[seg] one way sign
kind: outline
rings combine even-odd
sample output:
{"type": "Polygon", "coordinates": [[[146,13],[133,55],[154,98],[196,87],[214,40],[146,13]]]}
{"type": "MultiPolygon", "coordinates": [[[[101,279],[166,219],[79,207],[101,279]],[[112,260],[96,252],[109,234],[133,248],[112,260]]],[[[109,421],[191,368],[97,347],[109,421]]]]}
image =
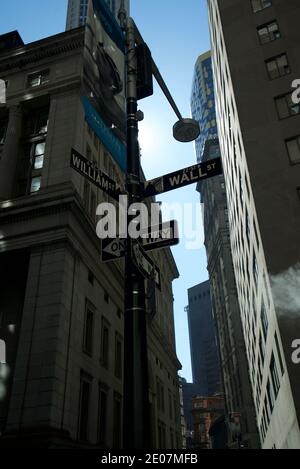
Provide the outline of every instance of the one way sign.
{"type": "Polygon", "coordinates": [[[124,238],[117,238],[113,239],[109,238],[106,238],[102,240],[102,261],[104,262],[108,262],[113,260],[117,260],[125,256],[126,246],[126,239],[124,238]]]}
{"type": "MultiPolygon", "coordinates": [[[[144,251],[150,251],[172,246],[179,244],[178,224],[176,220],[171,220],[171,221],[163,223],[157,226],[151,226],[143,232],[142,231],[140,240],[144,251]]],[[[125,256],[126,246],[126,238],[116,238],[113,239],[109,238],[102,239],[102,261],[107,262],[117,260],[125,256]]]]}

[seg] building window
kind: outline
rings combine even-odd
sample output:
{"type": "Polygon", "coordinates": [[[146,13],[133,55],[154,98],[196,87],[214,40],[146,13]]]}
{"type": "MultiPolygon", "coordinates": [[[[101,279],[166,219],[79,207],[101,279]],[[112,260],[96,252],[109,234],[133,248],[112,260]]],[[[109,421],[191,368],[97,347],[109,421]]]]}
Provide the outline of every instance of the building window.
{"type": "Polygon", "coordinates": [[[262,334],[260,334],[259,343],[259,348],[261,361],[262,363],[264,362],[265,352],[265,345],[262,339],[262,334]]]}
{"type": "Polygon", "coordinates": [[[279,342],[277,334],[277,332],[275,332],[275,342],[277,354],[279,361],[281,373],[282,376],[284,373],[284,368],[282,356],[280,351],[279,342]]]}
{"type": "Polygon", "coordinates": [[[158,422],[158,448],[161,449],[166,449],[166,428],[165,424],[159,421],[158,422]]]}
{"type": "Polygon", "coordinates": [[[164,390],[164,386],[161,380],[157,377],[156,384],[157,390],[157,409],[162,412],[164,412],[165,408],[164,390]]]}
{"type": "Polygon", "coordinates": [[[42,169],[44,164],[45,146],[46,145],[45,141],[38,143],[35,145],[33,161],[33,169],[35,170],[39,169],[42,169]]]}
{"type": "Polygon", "coordinates": [[[265,9],[271,6],[272,6],[272,0],[251,0],[252,8],[254,13],[256,13],[265,9]]]}
{"type": "Polygon", "coordinates": [[[89,269],[88,271],[88,281],[93,287],[95,278],[93,274],[89,269]]]}
{"type": "Polygon", "coordinates": [[[258,265],[255,253],[253,253],[253,262],[252,271],[254,280],[256,285],[257,285],[258,279],[258,265]]]}
{"type": "Polygon", "coordinates": [[[86,148],[86,157],[91,163],[92,159],[92,153],[91,149],[89,145],[87,145],[86,148]]]}
{"type": "Polygon", "coordinates": [[[83,441],[87,441],[88,439],[89,416],[90,406],[90,398],[92,378],[84,373],[81,374],[80,389],[80,394],[79,417],[78,438],[83,441]]]}
{"type": "Polygon", "coordinates": [[[281,36],[279,29],[279,27],[277,21],[273,21],[269,23],[261,26],[257,29],[260,42],[262,45],[276,40],[280,38],[281,36]]]}
{"type": "Polygon", "coordinates": [[[276,399],[280,388],[280,381],[277,366],[275,361],[274,354],[272,354],[270,365],[270,369],[273,387],[275,397],[276,399]]]}
{"type": "Polygon", "coordinates": [[[173,417],[173,402],[172,395],[170,390],[168,390],[168,394],[169,408],[169,416],[171,420],[173,417]]]}
{"type": "Polygon", "coordinates": [[[267,71],[270,79],[272,80],[286,75],[290,73],[291,72],[288,61],[287,55],[284,53],[274,58],[267,60],[266,63],[267,71]]]}
{"type": "Polygon", "coordinates": [[[122,339],[118,333],[116,333],[115,338],[115,376],[120,379],[122,378],[122,339]]]}
{"type": "Polygon", "coordinates": [[[42,108],[35,111],[26,117],[25,128],[25,135],[29,137],[31,136],[34,137],[47,133],[48,129],[48,125],[49,109],[47,106],[46,108],[42,108]]]}
{"type": "Polygon", "coordinates": [[[93,343],[93,339],[94,317],[94,313],[95,309],[93,305],[87,300],[86,299],[85,310],[85,321],[84,326],[83,347],[83,351],[89,355],[91,356],[92,355],[93,343]]]}
{"type": "Polygon", "coordinates": [[[104,300],[108,305],[109,301],[109,295],[107,291],[104,291],[104,300]]]}
{"type": "Polygon", "coordinates": [[[89,207],[90,190],[90,186],[87,180],[84,181],[84,186],[83,201],[85,209],[88,211],[89,207]]]}
{"type": "Polygon", "coordinates": [[[261,313],[261,319],[262,329],[265,341],[266,341],[268,329],[268,321],[266,313],[266,310],[264,305],[262,302],[261,313]]]}
{"type": "Polygon", "coordinates": [[[35,193],[39,191],[41,186],[41,176],[37,176],[32,178],[30,184],[30,194],[35,193]]]}
{"type": "Polygon", "coordinates": [[[174,430],[172,429],[170,429],[170,443],[171,449],[174,449],[175,447],[175,439],[174,430]]]}
{"type": "Polygon", "coordinates": [[[32,74],[31,73],[28,77],[28,86],[32,88],[40,86],[48,83],[49,81],[49,70],[45,70],[32,74]]]}
{"type": "Polygon", "coordinates": [[[275,98],[275,102],[279,118],[280,119],[284,119],[292,116],[297,115],[300,113],[300,103],[294,103],[292,99],[292,93],[288,93],[288,94],[275,98]]]}
{"type": "Polygon", "coordinates": [[[267,388],[267,392],[268,400],[270,411],[271,415],[274,407],[275,399],[272,387],[269,380],[268,379],[267,388]]]}
{"type": "Polygon", "coordinates": [[[108,394],[108,388],[104,387],[104,385],[100,384],[99,385],[98,410],[98,433],[97,437],[98,441],[99,444],[104,445],[106,444],[107,418],[107,414],[108,394]]]}
{"type": "Polygon", "coordinates": [[[105,318],[103,316],[102,320],[101,335],[101,355],[100,360],[102,365],[107,369],[108,369],[109,365],[109,325],[105,318]]]}
{"type": "Polygon", "coordinates": [[[292,164],[299,164],[300,162],[300,136],[299,136],[286,140],[286,144],[289,157],[292,164]]]}
{"type": "Polygon", "coordinates": [[[91,189],[91,194],[90,211],[90,215],[92,218],[92,219],[96,221],[96,195],[94,191],[92,190],[91,189]]]}
{"type": "Polygon", "coordinates": [[[6,134],[7,128],[7,120],[0,120],[0,145],[3,145],[5,141],[6,134]]]}
{"type": "Polygon", "coordinates": [[[122,400],[121,396],[117,393],[115,393],[114,396],[114,403],[113,424],[113,448],[119,449],[121,446],[121,400],[122,400]]]}
{"type": "Polygon", "coordinates": [[[44,165],[46,146],[46,135],[48,127],[48,118],[49,110],[48,107],[35,110],[28,113],[24,112],[24,124],[23,135],[25,138],[22,148],[21,157],[18,166],[18,196],[35,193],[39,191],[41,186],[42,170],[44,165]]]}

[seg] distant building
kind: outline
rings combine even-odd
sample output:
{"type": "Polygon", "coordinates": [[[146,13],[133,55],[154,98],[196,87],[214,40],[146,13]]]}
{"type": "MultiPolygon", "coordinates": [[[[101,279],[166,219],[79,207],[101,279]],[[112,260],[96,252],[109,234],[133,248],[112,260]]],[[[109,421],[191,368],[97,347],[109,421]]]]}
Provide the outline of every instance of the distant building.
{"type": "Polygon", "coordinates": [[[185,421],[186,425],[187,439],[187,447],[191,447],[192,440],[193,436],[193,430],[192,403],[192,399],[199,394],[200,387],[199,384],[189,383],[183,378],[181,378],[182,391],[183,395],[183,408],[185,421]]]}
{"type": "MultiPolygon", "coordinates": [[[[69,0],[68,3],[67,17],[66,26],[66,30],[73,29],[82,26],[86,23],[88,6],[88,0],[69,0]]],[[[115,16],[118,20],[118,14],[121,3],[121,0],[103,0],[107,3],[112,12],[115,16]]],[[[129,12],[129,0],[124,0],[124,6],[128,14],[129,12]]]]}
{"type": "MultiPolygon", "coordinates": [[[[224,415],[224,407],[225,405],[223,397],[219,396],[205,397],[197,396],[192,399],[192,410],[194,426],[194,449],[213,449],[213,443],[210,436],[210,431],[213,424],[224,415]]],[[[226,431],[225,433],[225,437],[223,442],[218,443],[222,448],[226,448],[226,431]]]]}
{"type": "Polygon", "coordinates": [[[207,281],[188,289],[188,299],[189,303],[187,311],[189,332],[190,346],[192,367],[193,383],[199,385],[201,396],[211,396],[220,391],[221,380],[217,344],[215,327],[212,312],[212,307],[210,293],[210,283],[207,281]]]}
{"type": "Polygon", "coordinates": [[[198,163],[202,160],[203,151],[207,140],[217,138],[216,110],[214,100],[214,95],[213,72],[212,70],[211,55],[209,51],[199,56],[195,65],[191,99],[191,108],[193,117],[199,122],[201,132],[195,143],[196,154],[198,163]]]}

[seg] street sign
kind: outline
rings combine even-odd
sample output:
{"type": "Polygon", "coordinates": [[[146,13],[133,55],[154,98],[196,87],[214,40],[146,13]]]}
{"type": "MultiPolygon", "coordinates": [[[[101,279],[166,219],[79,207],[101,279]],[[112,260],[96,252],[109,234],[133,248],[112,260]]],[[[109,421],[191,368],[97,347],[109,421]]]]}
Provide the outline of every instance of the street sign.
{"type": "Polygon", "coordinates": [[[161,280],[160,271],[158,267],[154,263],[150,257],[146,254],[142,246],[139,242],[135,242],[133,246],[133,259],[137,267],[143,275],[149,278],[154,278],[157,287],[161,290],[161,280]]]}
{"type": "Polygon", "coordinates": [[[163,223],[155,227],[155,226],[150,227],[147,231],[147,237],[144,237],[144,234],[142,234],[143,242],[143,249],[146,251],[150,251],[156,249],[160,249],[166,247],[177,245],[179,243],[179,239],[178,224],[176,220],[171,220],[171,221],[163,223]]]}
{"type": "Polygon", "coordinates": [[[121,192],[118,184],[102,171],[94,164],[75,150],[73,148],[71,151],[71,159],[70,163],[72,168],[87,179],[92,183],[115,199],[118,200],[121,192]]]}
{"type": "Polygon", "coordinates": [[[102,259],[103,262],[107,262],[117,260],[125,256],[127,241],[125,238],[117,238],[113,239],[109,238],[106,238],[102,240],[102,250],[101,248],[102,256],[101,255],[102,259]]]}
{"type": "MultiPolygon", "coordinates": [[[[176,220],[171,220],[171,221],[163,223],[157,226],[149,227],[146,232],[141,231],[141,240],[144,251],[151,251],[179,244],[178,224],[176,220]]],[[[102,240],[102,250],[101,248],[102,256],[102,262],[107,262],[117,260],[125,256],[126,246],[126,239],[117,237],[115,238],[106,238],[102,240]]]]}
{"type": "Polygon", "coordinates": [[[195,183],[208,178],[222,174],[222,166],[220,157],[201,163],[174,172],[149,181],[146,181],[144,187],[144,197],[154,196],[163,193],[195,183]]]}

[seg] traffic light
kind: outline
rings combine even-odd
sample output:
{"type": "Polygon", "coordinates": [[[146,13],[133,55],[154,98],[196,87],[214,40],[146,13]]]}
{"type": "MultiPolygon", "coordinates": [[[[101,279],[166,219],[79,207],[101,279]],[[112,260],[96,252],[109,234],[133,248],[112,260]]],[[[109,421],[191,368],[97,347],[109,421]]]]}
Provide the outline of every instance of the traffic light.
{"type": "Polygon", "coordinates": [[[152,95],[153,95],[153,84],[152,61],[152,57],[151,52],[146,43],[142,43],[136,46],[137,68],[137,99],[140,100],[152,95]]]}

